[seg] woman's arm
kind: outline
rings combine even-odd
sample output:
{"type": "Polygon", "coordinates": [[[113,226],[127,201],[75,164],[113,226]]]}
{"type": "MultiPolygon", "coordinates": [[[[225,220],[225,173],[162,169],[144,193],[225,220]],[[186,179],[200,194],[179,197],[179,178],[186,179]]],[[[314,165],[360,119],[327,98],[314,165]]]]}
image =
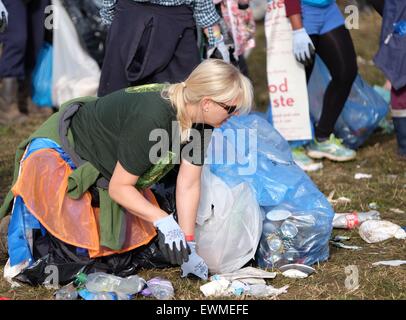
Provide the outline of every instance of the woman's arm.
{"type": "Polygon", "coordinates": [[[131,213],[143,219],[152,223],[160,219],[169,216],[166,212],[150,203],[149,201],[145,199],[143,195],[134,187],[139,177],[131,174],[125,170],[118,161],[109,184],[109,194],[112,199],[131,213]]]}
{"type": "Polygon", "coordinates": [[[286,15],[290,20],[293,30],[297,30],[303,28],[301,13],[301,1],[299,0],[285,0],[286,15]]]}
{"type": "Polygon", "coordinates": [[[177,179],[176,192],[176,205],[179,224],[186,236],[194,236],[197,213],[200,197],[200,185],[202,166],[194,165],[184,160],[182,160],[177,179]]]}

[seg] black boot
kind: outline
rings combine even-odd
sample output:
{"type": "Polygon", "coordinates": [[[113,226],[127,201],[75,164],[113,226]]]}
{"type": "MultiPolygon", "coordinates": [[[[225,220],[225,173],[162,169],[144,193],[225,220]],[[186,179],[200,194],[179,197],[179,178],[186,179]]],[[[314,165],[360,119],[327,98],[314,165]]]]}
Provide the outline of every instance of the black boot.
{"type": "Polygon", "coordinates": [[[20,80],[18,83],[18,92],[17,96],[18,102],[18,108],[20,112],[26,115],[30,114],[29,113],[29,104],[28,100],[31,94],[31,83],[30,79],[23,79],[25,80],[20,80]]]}
{"type": "Polygon", "coordinates": [[[393,121],[397,140],[398,144],[398,152],[401,157],[406,159],[406,117],[393,117],[393,121]]]}

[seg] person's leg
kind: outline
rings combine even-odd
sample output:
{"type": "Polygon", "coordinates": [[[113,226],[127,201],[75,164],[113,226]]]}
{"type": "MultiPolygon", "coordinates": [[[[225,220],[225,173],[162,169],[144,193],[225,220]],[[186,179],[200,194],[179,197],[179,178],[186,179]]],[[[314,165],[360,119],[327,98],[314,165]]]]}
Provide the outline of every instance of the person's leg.
{"type": "Polygon", "coordinates": [[[343,25],[327,33],[320,36],[317,51],[316,51],[326,65],[331,75],[332,79],[327,88],[324,96],[322,113],[315,132],[317,140],[327,140],[332,132],[333,133],[335,124],[351,91],[352,85],[357,75],[358,70],[356,60],[356,55],[352,40],[348,30],[343,25]]]}
{"type": "Polygon", "coordinates": [[[6,31],[2,34],[0,34],[0,41],[3,45],[3,50],[0,59],[0,78],[17,78],[19,79],[24,78],[25,74],[24,63],[24,59],[26,50],[27,36],[27,15],[26,6],[22,0],[2,0],[9,14],[8,19],[8,25],[6,31]]]}
{"type": "MultiPolygon", "coordinates": [[[[40,110],[33,107],[29,108],[29,99],[32,94],[31,89],[31,81],[32,73],[35,67],[37,58],[45,39],[45,8],[50,4],[49,0],[30,1],[27,6],[27,25],[28,23],[27,45],[25,57],[25,78],[19,81],[18,103],[19,111],[28,115],[29,110],[35,112],[40,110]]],[[[50,115],[53,111],[47,108],[50,115]]]]}
{"type": "Polygon", "coordinates": [[[401,159],[406,159],[406,87],[396,90],[392,89],[391,94],[392,117],[395,129],[398,147],[398,154],[403,158],[401,159]]]}
{"type": "Polygon", "coordinates": [[[23,122],[25,119],[18,110],[17,105],[18,80],[25,77],[25,58],[27,35],[27,25],[26,21],[27,17],[26,6],[22,0],[2,0],[9,14],[8,19],[9,23],[5,33],[0,34],[0,42],[4,45],[0,59],[0,76],[1,80],[0,95],[0,124],[8,124],[14,121],[23,122]]]}
{"type": "Polygon", "coordinates": [[[319,159],[325,157],[331,160],[338,161],[348,161],[354,159],[356,155],[355,151],[345,147],[339,139],[336,139],[333,133],[335,124],[351,91],[352,85],[357,73],[356,55],[350,35],[347,29],[343,25],[321,35],[320,36],[317,51],[316,51],[329,69],[332,79],[328,85],[323,100],[323,109],[318,123],[315,129],[315,139],[308,147],[308,155],[313,158],[319,159]]]}

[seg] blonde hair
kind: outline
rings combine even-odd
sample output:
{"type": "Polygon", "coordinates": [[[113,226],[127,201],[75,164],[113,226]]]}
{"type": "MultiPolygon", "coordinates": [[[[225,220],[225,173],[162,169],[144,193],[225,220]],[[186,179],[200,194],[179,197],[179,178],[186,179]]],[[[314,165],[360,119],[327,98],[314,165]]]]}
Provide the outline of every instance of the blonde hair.
{"type": "Polygon", "coordinates": [[[253,102],[253,89],[250,80],[246,77],[234,66],[218,59],[207,59],[198,65],[184,82],[177,83],[168,85],[162,92],[162,97],[169,100],[177,113],[177,120],[179,121],[182,133],[182,141],[184,141],[184,132],[192,127],[192,121],[188,115],[186,108],[186,104],[199,104],[204,97],[209,97],[217,102],[228,103],[236,100],[237,110],[241,114],[248,113],[251,109],[253,102]]]}

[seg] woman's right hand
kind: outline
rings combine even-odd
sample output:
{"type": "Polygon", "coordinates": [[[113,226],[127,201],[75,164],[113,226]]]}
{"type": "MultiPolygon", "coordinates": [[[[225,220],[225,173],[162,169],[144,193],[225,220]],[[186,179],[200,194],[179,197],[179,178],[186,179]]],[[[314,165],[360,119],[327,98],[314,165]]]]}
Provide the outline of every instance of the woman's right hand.
{"type": "Polygon", "coordinates": [[[174,264],[181,265],[189,260],[190,249],[187,244],[184,234],[180,227],[173,217],[173,215],[169,215],[166,217],[158,220],[154,222],[154,226],[157,228],[158,234],[158,242],[160,250],[164,256],[170,263],[174,264]]]}

